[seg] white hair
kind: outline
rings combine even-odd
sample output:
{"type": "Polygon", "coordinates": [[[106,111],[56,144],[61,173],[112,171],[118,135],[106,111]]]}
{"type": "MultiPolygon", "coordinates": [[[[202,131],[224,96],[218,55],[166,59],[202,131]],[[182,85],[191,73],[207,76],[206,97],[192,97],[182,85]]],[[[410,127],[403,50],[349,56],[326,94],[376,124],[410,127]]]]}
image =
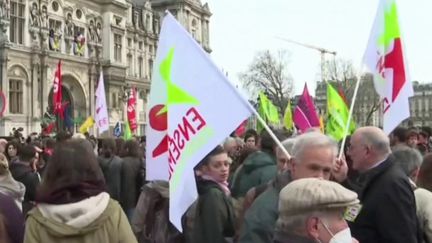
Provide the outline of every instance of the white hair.
{"type": "Polygon", "coordinates": [[[292,152],[292,156],[296,158],[297,158],[297,162],[301,160],[302,156],[306,153],[311,149],[316,148],[327,148],[332,149],[334,156],[336,156],[338,151],[338,145],[335,140],[319,132],[309,132],[301,135],[295,138],[294,147],[293,145],[292,152]]]}
{"type": "Polygon", "coordinates": [[[420,167],[422,163],[423,158],[421,154],[417,149],[402,145],[399,145],[394,148],[393,154],[392,152],[393,158],[395,163],[399,165],[405,173],[406,173],[409,177],[412,172],[420,167]]]}
{"type": "MultiPolygon", "coordinates": [[[[296,137],[292,137],[287,139],[283,141],[281,142],[283,143],[281,143],[287,152],[291,155],[292,155],[293,151],[293,147],[295,143],[296,139],[296,137]]],[[[278,146],[277,149],[280,150],[282,149],[278,146]]]]}

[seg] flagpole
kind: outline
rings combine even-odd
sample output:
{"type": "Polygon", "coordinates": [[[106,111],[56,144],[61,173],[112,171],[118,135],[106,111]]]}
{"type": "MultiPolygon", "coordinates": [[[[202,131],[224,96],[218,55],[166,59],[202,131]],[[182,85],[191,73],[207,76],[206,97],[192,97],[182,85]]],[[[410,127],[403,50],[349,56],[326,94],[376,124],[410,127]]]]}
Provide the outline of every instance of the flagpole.
{"type": "Polygon", "coordinates": [[[355,89],[353,95],[353,96],[350,107],[349,114],[346,126],[345,127],[344,134],[340,149],[338,158],[341,159],[344,153],[344,149],[346,142],[348,132],[350,127],[351,127],[351,123],[353,111],[355,104],[360,83],[360,80],[362,75],[363,69],[363,65],[361,65],[361,67],[357,75],[357,79],[355,89]]]}
{"type": "Polygon", "coordinates": [[[287,156],[288,159],[291,159],[291,156],[282,144],[278,139],[271,129],[268,126],[264,120],[254,108],[252,108],[252,111],[257,118],[259,122],[263,125],[264,128],[269,134],[279,147],[283,153],[287,156]]]}

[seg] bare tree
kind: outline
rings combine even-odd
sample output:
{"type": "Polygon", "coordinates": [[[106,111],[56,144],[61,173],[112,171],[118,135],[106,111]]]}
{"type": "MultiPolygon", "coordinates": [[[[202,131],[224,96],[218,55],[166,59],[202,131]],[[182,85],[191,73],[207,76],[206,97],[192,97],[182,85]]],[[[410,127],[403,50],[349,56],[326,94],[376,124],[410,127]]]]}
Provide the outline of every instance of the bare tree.
{"type": "Polygon", "coordinates": [[[249,66],[246,72],[240,73],[239,78],[244,88],[248,90],[252,94],[256,95],[258,91],[262,91],[267,94],[274,104],[278,107],[280,112],[283,112],[290,97],[293,89],[293,80],[287,69],[287,64],[288,60],[286,51],[282,50],[277,51],[277,53],[273,54],[268,50],[258,52],[249,66]]]}

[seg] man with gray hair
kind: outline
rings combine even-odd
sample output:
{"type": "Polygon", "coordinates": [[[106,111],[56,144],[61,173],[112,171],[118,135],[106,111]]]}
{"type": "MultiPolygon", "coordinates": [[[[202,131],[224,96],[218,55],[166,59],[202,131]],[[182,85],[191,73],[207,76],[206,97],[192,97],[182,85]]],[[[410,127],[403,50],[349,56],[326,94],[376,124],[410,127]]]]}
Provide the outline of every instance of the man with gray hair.
{"type": "MultiPolygon", "coordinates": [[[[319,132],[310,132],[301,135],[290,141],[284,141],[288,147],[292,146],[292,149],[287,151],[293,156],[290,159],[282,157],[279,153],[278,160],[279,168],[285,172],[279,175],[276,181],[278,184],[269,188],[256,199],[249,210],[246,212],[244,224],[241,230],[240,237],[240,243],[252,242],[257,243],[271,242],[274,234],[274,228],[278,215],[278,209],[279,193],[282,188],[293,180],[305,178],[319,178],[329,180],[332,174],[335,163],[336,165],[337,147],[337,143],[329,137],[319,132]]],[[[336,178],[341,178],[340,173],[345,173],[346,177],[346,171],[340,170],[333,176],[336,178]]]]}
{"type": "Polygon", "coordinates": [[[419,238],[418,224],[416,214],[416,208],[414,194],[410,185],[408,178],[389,156],[391,152],[389,139],[385,133],[380,129],[376,127],[363,127],[356,130],[351,138],[348,153],[352,161],[352,167],[360,173],[355,183],[350,181],[344,183],[350,188],[357,192],[362,205],[355,213],[355,217],[351,218],[350,227],[354,237],[361,242],[374,243],[417,243],[419,238]]]}
{"type": "Polygon", "coordinates": [[[314,243],[318,242],[323,243],[344,243],[359,242],[352,238],[348,225],[344,218],[344,214],[349,206],[353,206],[358,204],[357,194],[345,188],[336,182],[328,181],[316,178],[297,179],[284,187],[280,193],[279,206],[279,216],[277,220],[274,241],[276,243],[314,243]]]}
{"type": "Polygon", "coordinates": [[[415,183],[416,183],[419,172],[423,159],[420,153],[417,149],[406,146],[399,145],[394,148],[392,155],[394,160],[396,164],[400,166],[406,175],[410,177],[410,181],[413,187],[416,201],[417,215],[420,224],[420,228],[423,229],[424,235],[423,235],[425,242],[432,242],[432,192],[422,188],[418,188],[415,183]]]}

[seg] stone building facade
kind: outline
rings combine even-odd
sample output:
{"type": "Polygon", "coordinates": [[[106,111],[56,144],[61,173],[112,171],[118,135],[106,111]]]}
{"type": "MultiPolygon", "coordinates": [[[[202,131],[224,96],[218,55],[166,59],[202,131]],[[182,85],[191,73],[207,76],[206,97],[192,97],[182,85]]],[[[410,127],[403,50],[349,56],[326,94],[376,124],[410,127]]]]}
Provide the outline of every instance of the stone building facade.
{"type": "Polygon", "coordinates": [[[126,118],[126,100],[133,86],[138,90],[137,114],[139,135],[144,134],[146,122],[146,105],[161,23],[165,10],[171,11],[205,49],[210,53],[209,38],[209,21],[211,14],[207,4],[203,4],[198,0],[28,0],[0,0],[0,87],[6,98],[6,105],[4,113],[0,120],[0,136],[8,135],[13,127],[22,127],[25,133],[41,131],[41,124],[50,119],[52,110],[52,87],[56,66],[60,59],[62,63],[63,101],[67,106],[67,112],[75,132],[85,118],[94,114],[95,91],[100,71],[103,71],[111,128],[119,121],[123,123],[126,118]]]}

